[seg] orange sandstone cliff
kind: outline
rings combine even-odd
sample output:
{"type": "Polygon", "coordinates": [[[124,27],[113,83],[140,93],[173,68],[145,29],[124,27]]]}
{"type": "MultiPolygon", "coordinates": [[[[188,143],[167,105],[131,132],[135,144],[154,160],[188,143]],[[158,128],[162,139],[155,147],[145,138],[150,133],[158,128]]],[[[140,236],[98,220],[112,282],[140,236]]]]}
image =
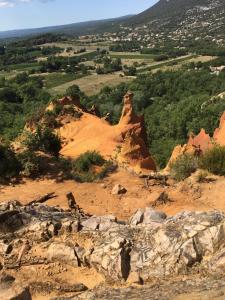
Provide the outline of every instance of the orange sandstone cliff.
{"type": "Polygon", "coordinates": [[[216,129],[214,133],[213,138],[215,142],[216,143],[222,146],[224,146],[225,144],[225,111],[221,117],[220,121],[219,128],[216,129]]]}
{"type": "Polygon", "coordinates": [[[210,149],[214,146],[216,145],[225,146],[225,112],[221,115],[219,127],[215,129],[213,136],[214,137],[210,137],[210,135],[206,133],[204,129],[201,129],[200,133],[196,136],[194,134],[190,134],[187,144],[183,145],[177,145],[174,149],[171,156],[169,161],[165,169],[165,171],[169,171],[170,167],[170,164],[177,159],[180,155],[187,154],[191,154],[200,155],[210,149]]]}
{"type": "MultiPolygon", "coordinates": [[[[75,158],[86,151],[98,151],[106,158],[116,160],[121,165],[129,169],[138,173],[148,171],[156,171],[156,165],[149,152],[146,143],[146,135],[143,117],[136,116],[133,110],[132,102],[133,98],[133,94],[129,92],[124,97],[124,105],[121,117],[119,123],[113,126],[108,123],[104,118],[99,118],[95,113],[86,111],[84,110],[78,105],[79,110],[82,111],[82,116],[78,119],[71,119],[66,122],[63,122],[62,126],[57,129],[60,136],[64,142],[61,154],[67,157],[75,158]]],[[[67,97],[58,101],[58,104],[65,105],[73,101],[67,97]]]]}

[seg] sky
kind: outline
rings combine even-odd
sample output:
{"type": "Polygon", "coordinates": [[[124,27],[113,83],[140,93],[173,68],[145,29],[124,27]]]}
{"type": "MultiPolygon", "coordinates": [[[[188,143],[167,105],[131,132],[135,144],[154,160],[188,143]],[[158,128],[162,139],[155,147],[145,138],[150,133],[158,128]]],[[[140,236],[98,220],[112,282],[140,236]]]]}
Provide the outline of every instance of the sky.
{"type": "Polygon", "coordinates": [[[158,0],[0,0],[0,31],[3,31],[15,29],[32,28],[67,24],[85,21],[103,19],[139,13],[153,5],[158,0]]]}

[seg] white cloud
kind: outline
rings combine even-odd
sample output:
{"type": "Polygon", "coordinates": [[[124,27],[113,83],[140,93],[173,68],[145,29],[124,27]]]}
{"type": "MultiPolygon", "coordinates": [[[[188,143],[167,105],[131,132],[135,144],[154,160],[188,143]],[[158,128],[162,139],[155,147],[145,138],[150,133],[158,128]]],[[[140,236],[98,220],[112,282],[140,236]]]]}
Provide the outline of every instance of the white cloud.
{"type": "Polygon", "coordinates": [[[14,5],[15,4],[10,1],[2,1],[0,0],[0,8],[9,7],[13,7],[14,5]]]}
{"type": "MultiPolygon", "coordinates": [[[[16,4],[21,3],[28,3],[34,0],[0,0],[0,8],[5,8],[9,7],[7,8],[11,7],[11,8],[15,6],[16,4]]],[[[39,1],[44,3],[49,1],[53,1],[51,0],[39,0],[39,1]]]]}

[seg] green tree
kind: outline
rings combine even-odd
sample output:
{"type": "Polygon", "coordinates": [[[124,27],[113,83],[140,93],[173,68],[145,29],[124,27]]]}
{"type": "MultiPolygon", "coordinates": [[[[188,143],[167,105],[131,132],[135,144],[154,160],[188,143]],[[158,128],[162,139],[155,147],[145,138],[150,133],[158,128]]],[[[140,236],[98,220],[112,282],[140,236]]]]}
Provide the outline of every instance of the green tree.
{"type": "Polygon", "coordinates": [[[35,133],[27,133],[27,137],[24,142],[25,146],[31,151],[42,151],[49,154],[53,155],[57,157],[59,156],[59,152],[61,149],[61,141],[60,139],[51,129],[38,127],[35,133]]]}

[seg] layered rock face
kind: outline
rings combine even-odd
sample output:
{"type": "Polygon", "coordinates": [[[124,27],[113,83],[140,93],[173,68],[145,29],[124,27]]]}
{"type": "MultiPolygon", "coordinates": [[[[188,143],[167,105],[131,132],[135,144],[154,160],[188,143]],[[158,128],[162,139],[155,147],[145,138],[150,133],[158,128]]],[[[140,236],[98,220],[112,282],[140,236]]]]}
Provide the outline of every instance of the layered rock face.
{"type": "Polygon", "coordinates": [[[210,137],[209,133],[208,135],[204,129],[201,129],[200,133],[198,135],[190,134],[187,144],[183,145],[179,145],[175,147],[172,153],[171,157],[165,170],[169,172],[170,166],[170,164],[177,159],[180,155],[187,154],[201,155],[203,153],[212,148],[216,145],[224,146],[225,144],[225,111],[222,116],[221,116],[219,128],[216,128],[212,137],[210,137]]]}
{"type": "MultiPolygon", "coordinates": [[[[114,126],[110,125],[103,117],[102,119],[97,116],[96,110],[88,112],[82,109],[82,115],[79,119],[73,120],[69,120],[60,127],[58,131],[64,142],[64,145],[61,154],[69,157],[75,157],[87,151],[97,151],[99,152],[108,159],[116,160],[119,164],[138,173],[143,171],[156,170],[156,165],[151,157],[146,144],[147,141],[143,117],[136,116],[133,110],[132,102],[133,98],[133,94],[129,92],[124,96],[124,105],[121,117],[119,123],[114,126]]],[[[59,105],[67,105],[68,100],[69,98],[59,100],[59,105]]],[[[81,109],[80,104],[78,109],[81,109]]]]}
{"type": "MultiPolygon", "coordinates": [[[[111,283],[134,282],[162,279],[166,276],[174,276],[202,272],[207,276],[214,272],[218,273],[225,268],[225,214],[216,211],[210,212],[182,212],[173,217],[167,217],[164,213],[148,208],[137,211],[127,223],[118,222],[114,216],[89,216],[79,211],[65,211],[56,207],[49,207],[38,203],[25,206],[15,202],[5,203],[0,205],[0,257],[1,269],[8,270],[16,268],[20,270],[23,266],[36,265],[53,266],[59,263],[74,268],[86,267],[96,269],[98,273],[104,276],[106,281],[111,283]],[[38,247],[39,251],[35,251],[38,247]]],[[[79,285],[80,291],[84,291],[87,287],[79,285]]]]}
{"type": "Polygon", "coordinates": [[[134,217],[131,221],[131,225],[119,226],[114,226],[106,232],[102,234],[93,252],[90,257],[91,262],[99,271],[104,273],[107,277],[116,281],[121,280],[121,278],[127,279],[131,273],[137,272],[143,280],[147,280],[156,277],[160,278],[168,275],[184,274],[191,270],[194,265],[199,264],[209,270],[218,269],[223,266],[224,262],[221,255],[224,250],[224,215],[219,213],[191,213],[189,212],[181,213],[171,218],[167,218],[162,214],[153,211],[149,212],[143,212],[143,223],[141,220],[139,225],[134,225],[134,217]]]}

